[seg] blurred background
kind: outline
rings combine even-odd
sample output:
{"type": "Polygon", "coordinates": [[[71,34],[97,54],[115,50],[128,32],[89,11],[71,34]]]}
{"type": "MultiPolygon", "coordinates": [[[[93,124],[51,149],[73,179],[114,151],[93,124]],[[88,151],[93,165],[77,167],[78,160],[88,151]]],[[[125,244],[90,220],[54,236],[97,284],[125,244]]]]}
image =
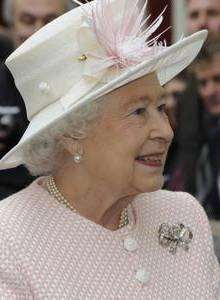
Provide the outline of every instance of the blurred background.
{"type": "MultiPolygon", "coordinates": [[[[220,0],[149,0],[146,15],[151,14],[150,22],[155,19],[165,8],[163,25],[157,33],[168,28],[160,40],[166,40],[168,45],[178,40],[184,35],[186,36],[202,29],[209,29],[209,35],[207,41],[195,62],[187,69],[165,86],[166,94],[167,111],[175,136],[169,152],[167,163],[165,169],[165,184],[163,188],[174,191],[185,191],[195,196],[204,208],[209,218],[214,238],[216,253],[220,261],[220,0]]],[[[11,52],[36,31],[46,24],[75,6],[71,1],[65,0],[0,0],[0,157],[6,154],[20,139],[28,124],[24,102],[14,84],[13,78],[5,66],[4,61],[11,52]]],[[[14,169],[0,171],[0,201],[30,184],[34,179],[22,165],[14,169]]]]}

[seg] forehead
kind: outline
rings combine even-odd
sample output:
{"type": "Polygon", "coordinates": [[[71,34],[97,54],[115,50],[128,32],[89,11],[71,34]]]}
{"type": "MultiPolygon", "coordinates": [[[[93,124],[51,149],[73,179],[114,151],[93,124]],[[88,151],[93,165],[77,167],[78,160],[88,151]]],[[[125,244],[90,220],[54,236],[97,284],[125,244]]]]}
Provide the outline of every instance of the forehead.
{"type": "Polygon", "coordinates": [[[197,76],[202,77],[208,76],[214,74],[220,73],[220,53],[219,53],[215,55],[209,60],[206,60],[199,62],[195,69],[197,76]]]}
{"type": "Polygon", "coordinates": [[[166,84],[165,89],[166,92],[171,93],[175,91],[180,91],[180,92],[185,88],[186,84],[183,80],[178,79],[174,79],[172,80],[168,83],[166,84]]]}
{"type": "Polygon", "coordinates": [[[188,0],[188,9],[191,10],[198,10],[213,9],[220,10],[220,1],[218,0],[188,0]]]}
{"type": "Polygon", "coordinates": [[[64,1],[58,0],[16,0],[15,3],[15,9],[17,12],[26,11],[24,12],[29,12],[35,14],[37,14],[43,12],[49,12],[60,11],[64,10],[64,1]]]}
{"type": "Polygon", "coordinates": [[[129,107],[129,106],[141,101],[149,101],[154,102],[161,98],[162,95],[164,95],[164,88],[162,88],[155,73],[152,73],[134,81],[110,93],[107,97],[113,105],[120,109],[129,107]]]}

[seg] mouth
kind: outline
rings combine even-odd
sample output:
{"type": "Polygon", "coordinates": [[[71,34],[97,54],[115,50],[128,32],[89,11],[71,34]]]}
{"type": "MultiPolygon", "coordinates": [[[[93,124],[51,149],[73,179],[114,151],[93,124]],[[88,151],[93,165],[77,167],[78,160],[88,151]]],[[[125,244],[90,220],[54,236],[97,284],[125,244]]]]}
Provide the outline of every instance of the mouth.
{"type": "Polygon", "coordinates": [[[136,157],[135,161],[146,166],[153,168],[161,168],[163,166],[164,162],[164,152],[162,153],[157,153],[145,155],[143,155],[136,157]]]}

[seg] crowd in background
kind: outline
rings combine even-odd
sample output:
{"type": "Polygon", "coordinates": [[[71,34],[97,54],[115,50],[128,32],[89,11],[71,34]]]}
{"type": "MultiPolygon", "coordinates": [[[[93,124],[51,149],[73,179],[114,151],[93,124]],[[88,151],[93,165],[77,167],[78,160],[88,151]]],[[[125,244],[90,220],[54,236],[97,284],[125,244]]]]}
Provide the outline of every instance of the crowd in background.
{"type": "Polygon", "coordinates": [[[171,124],[175,133],[175,138],[171,147],[166,169],[166,189],[185,191],[194,195],[201,202],[210,218],[220,220],[220,1],[214,0],[186,0],[187,10],[187,25],[188,33],[193,33],[202,29],[208,29],[209,33],[208,40],[194,63],[183,73],[167,84],[166,88],[168,108],[171,124]]]}
{"type": "MultiPolygon", "coordinates": [[[[187,29],[189,34],[205,28],[209,29],[209,37],[204,47],[195,62],[185,71],[165,86],[166,94],[167,111],[175,136],[169,152],[167,163],[165,169],[165,189],[177,191],[185,191],[194,195],[201,202],[210,218],[220,220],[220,0],[185,0],[187,12],[187,29]]],[[[4,61],[11,52],[37,30],[69,9],[71,5],[68,0],[0,0],[0,135],[0,157],[6,154],[20,139],[28,124],[25,107],[21,96],[15,86],[12,76],[4,65],[4,61]]],[[[25,187],[34,179],[22,165],[14,169],[0,171],[0,199],[3,199],[25,187]]]]}

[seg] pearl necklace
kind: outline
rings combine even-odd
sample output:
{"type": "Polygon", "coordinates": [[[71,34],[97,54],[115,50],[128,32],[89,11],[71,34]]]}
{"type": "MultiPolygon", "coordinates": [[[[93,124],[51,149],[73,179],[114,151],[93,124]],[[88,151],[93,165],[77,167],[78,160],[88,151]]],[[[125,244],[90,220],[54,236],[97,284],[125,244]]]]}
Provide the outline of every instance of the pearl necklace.
{"type": "MultiPolygon", "coordinates": [[[[50,176],[47,181],[46,184],[47,189],[50,194],[56,198],[58,202],[63,204],[68,208],[75,213],[77,213],[77,211],[64,197],[60,192],[57,187],[53,177],[51,176],[50,176]]],[[[120,218],[119,226],[118,227],[119,229],[129,224],[128,211],[126,207],[122,212],[120,218]]]]}

